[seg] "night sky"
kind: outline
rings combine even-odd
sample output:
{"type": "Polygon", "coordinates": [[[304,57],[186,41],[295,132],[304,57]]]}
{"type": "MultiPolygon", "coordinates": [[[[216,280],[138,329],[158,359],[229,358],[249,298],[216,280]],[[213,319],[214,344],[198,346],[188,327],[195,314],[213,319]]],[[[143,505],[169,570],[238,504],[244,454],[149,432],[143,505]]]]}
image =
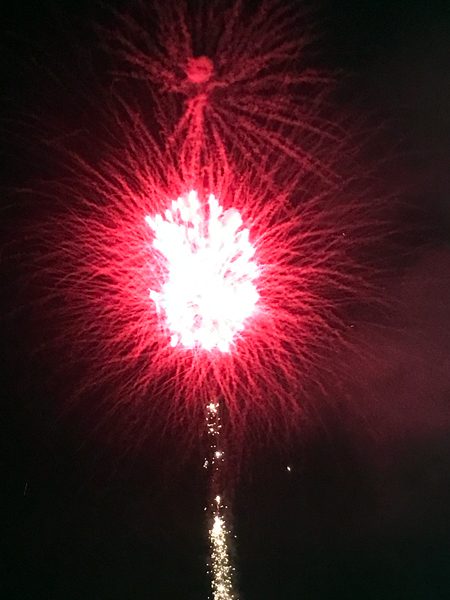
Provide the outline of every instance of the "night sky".
{"type": "MultiPolygon", "coordinates": [[[[244,459],[235,491],[233,518],[238,588],[241,600],[436,600],[450,597],[450,5],[436,0],[323,0],[320,15],[324,34],[322,66],[345,71],[343,96],[351,104],[369,106],[383,115],[400,144],[417,183],[409,195],[416,205],[411,220],[424,229],[411,248],[407,267],[390,278],[387,293],[397,307],[394,319],[360,326],[354,340],[370,350],[370,362],[354,355],[342,357],[353,377],[319,397],[303,430],[287,442],[258,442],[244,459]]],[[[67,406],[65,393],[77,383],[74,372],[67,381],[56,366],[57,356],[45,347],[45,332],[32,329],[32,303],[21,285],[20,254],[1,262],[2,310],[0,446],[0,597],[9,600],[198,600],[207,598],[210,589],[205,567],[208,549],[204,508],[207,491],[200,448],[186,448],[173,433],[163,431],[124,442],[117,416],[109,421],[107,411],[67,406]]],[[[18,0],[1,9],[0,84],[4,114],[13,103],[29,107],[35,83],[44,79],[46,48],[62,48],[72,35],[105,12],[94,3],[78,0],[18,0]]],[[[2,116],[1,174],[5,188],[26,184],[35,167],[20,164],[9,118],[2,116]]],[[[2,232],[9,241],[16,211],[10,192],[2,193],[2,232]]],[[[0,258],[8,256],[8,242],[3,242],[0,258]]],[[[63,65],[68,55],[60,51],[63,65]]]]}

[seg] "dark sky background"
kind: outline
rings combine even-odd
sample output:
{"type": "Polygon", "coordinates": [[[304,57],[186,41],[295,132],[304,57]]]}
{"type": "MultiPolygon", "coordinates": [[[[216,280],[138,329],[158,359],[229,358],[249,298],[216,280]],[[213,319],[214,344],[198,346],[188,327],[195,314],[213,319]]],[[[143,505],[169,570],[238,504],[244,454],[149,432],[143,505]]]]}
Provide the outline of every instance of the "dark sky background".
{"type": "MultiPolygon", "coordinates": [[[[422,174],[416,196],[431,231],[427,248],[416,252],[407,273],[391,283],[390,297],[399,301],[398,324],[390,327],[363,326],[354,337],[371,350],[370,363],[351,357],[354,379],[314,413],[315,422],[288,444],[268,445],[246,459],[237,485],[234,506],[238,579],[242,600],[427,600],[450,599],[450,200],[450,5],[444,0],[323,0],[326,29],[323,64],[352,72],[349,94],[363,98],[389,115],[392,128],[404,141],[422,174]]],[[[137,450],[115,441],[115,434],[96,436],[94,419],[68,418],[53,384],[48,358],[31,349],[38,336],[8,315],[1,321],[5,333],[1,350],[0,475],[0,597],[9,600],[198,600],[207,598],[210,589],[205,569],[208,550],[203,510],[207,491],[199,450],[186,455],[171,435],[143,441],[137,450]]],[[[29,73],[38,78],[42,63],[27,49],[36,44],[46,47],[57,30],[63,42],[72,22],[89,22],[99,12],[89,1],[17,0],[1,10],[1,76],[8,101],[33,93],[29,73]],[[27,59],[30,71],[22,70],[27,59]]],[[[7,184],[11,177],[1,169],[7,184]]]]}

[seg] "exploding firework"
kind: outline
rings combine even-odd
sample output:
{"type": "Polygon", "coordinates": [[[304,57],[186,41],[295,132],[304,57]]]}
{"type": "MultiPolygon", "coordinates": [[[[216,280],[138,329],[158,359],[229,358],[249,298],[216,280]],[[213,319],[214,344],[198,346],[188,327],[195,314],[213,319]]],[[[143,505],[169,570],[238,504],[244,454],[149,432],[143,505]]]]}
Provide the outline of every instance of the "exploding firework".
{"type": "MultiPolygon", "coordinates": [[[[336,351],[347,342],[357,306],[368,306],[380,300],[375,286],[378,248],[386,235],[386,196],[378,190],[373,174],[345,162],[356,153],[342,123],[331,124],[324,116],[324,99],[330,81],[315,71],[292,69],[311,41],[309,33],[298,39],[289,38],[299,15],[281,3],[262,2],[258,11],[248,13],[240,3],[198,3],[192,13],[183,2],[156,3],[158,43],[138,20],[121,16],[112,41],[130,76],[144,83],[140,93],[123,92],[124,81],[111,86],[112,94],[101,108],[100,123],[84,141],[47,136],[47,147],[58,153],[65,177],[42,186],[42,195],[51,199],[51,217],[41,219],[35,263],[40,283],[45,283],[47,304],[62,346],[86,373],[78,392],[100,390],[109,415],[116,410],[138,417],[149,426],[164,422],[200,437],[207,423],[212,474],[210,517],[211,566],[214,600],[234,599],[224,499],[225,474],[223,439],[238,444],[251,432],[268,433],[297,427],[305,410],[310,385],[322,385],[331,371],[336,378],[336,351]],[[147,120],[147,101],[155,111],[151,125],[147,120]],[[106,140],[98,140],[98,131],[106,132],[106,140]]],[[[140,424],[133,433],[144,436],[140,424]]]]}
{"type": "Polygon", "coordinates": [[[350,125],[339,121],[332,127],[318,117],[326,84],[321,78],[307,84],[311,73],[299,71],[298,59],[310,36],[289,42],[298,14],[278,3],[262,3],[257,12],[247,10],[238,2],[222,13],[222,3],[196,4],[192,14],[183,3],[156,4],[155,12],[138,3],[143,12],[134,19],[122,16],[113,43],[130,75],[141,79],[149,94],[137,93],[130,79],[114,82],[102,92],[78,77],[80,102],[69,99],[67,114],[82,106],[80,128],[73,132],[62,101],[60,112],[33,125],[45,151],[39,157],[49,181],[33,188],[33,202],[40,196],[39,215],[33,223],[33,271],[44,290],[44,303],[51,318],[49,328],[79,368],[78,396],[101,397],[109,420],[116,410],[121,416],[121,428],[128,440],[145,438],[146,427],[157,429],[164,421],[197,439],[204,428],[204,411],[210,400],[220,400],[228,416],[224,421],[238,442],[244,433],[272,434],[298,427],[310,404],[311,388],[337,376],[336,352],[348,341],[349,328],[362,312],[353,308],[376,304],[381,297],[376,285],[383,242],[389,237],[389,199],[372,170],[355,159],[360,143],[342,132],[350,125]],[[191,128],[189,98],[197,98],[198,86],[212,85],[198,131],[191,128]],[[146,14],[159,22],[158,44],[143,29],[146,14]],[[303,146],[310,143],[319,162],[307,162],[303,146]],[[206,151],[191,159],[178,160],[197,145],[206,151]],[[248,116],[242,106],[254,97],[254,111],[248,116]],[[226,130],[217,126],[219,113],[228,125],[226,130]],[[297,91],[304,92],[305,104],[297,104],[297,91]]]}
{"type": "Polygon", "coordinates": [[[195,433],[203,428],[204,408],[213,397],[222,399],[237,439],[248,428],[265,432],[295,426],[304,409],[309,382],[323,380],[330,358],[346,339],[351,317],[350,306],[378,300],[374,287],[376,250],[384,232],[383,210],[372,199],[372,188],[365,189],[362,179],[343,181],[339,189],[325,183],[315,189],[303,189],[299,179],[287,180],[284,191],[268,186],[260,174],[243,173],[238,180],[230,171],[219,180],[212,176],[207,190],[201,181],[195,190],[186,185],[166,156],[150,143],[146,128],[122,121],[124,144],[120,151],[113,151],[96,166],[73,154],[68,157],[72,173],[62,183],[48,185],[46,193],[57,202],[60,210],[40,226],[41,249],[38,269],[50,287],[53,327],[58,320],[63,346],[69,342],[72,360],[87,358],[84,389],[100,387],[111,408],[128,408],[149,422],[163,420],[195,433]],[[59,306],[55,315],[55,297],[59,306]]]}
{"type": "Polygon", "coordinates": [[[304,5],[297,2],[264,1],[252,7],[239,0],[215,0],[206,3],[200,0],[192,3],[156,1],[152,10],[139,1],[135,18],[119,15],[116,28],[105,32],[108,48],[114,50],[124,66],[117,70],[119,78],[133,79],[143,82],[139,93],[155,102],[160,122],[163,126],[168,150],[184,172],[191,174],[214,164],[217,172],[231,164],[253,169],[255,165],[278,159],[281,155],[312,175],[333,180],[336,176],[327,157],[327,143],[342,138],[342,130],[338,122],[330,118],[328,97],[334,78],[311,67],[315,37],[309,26],[311,20],[304,5]]]}

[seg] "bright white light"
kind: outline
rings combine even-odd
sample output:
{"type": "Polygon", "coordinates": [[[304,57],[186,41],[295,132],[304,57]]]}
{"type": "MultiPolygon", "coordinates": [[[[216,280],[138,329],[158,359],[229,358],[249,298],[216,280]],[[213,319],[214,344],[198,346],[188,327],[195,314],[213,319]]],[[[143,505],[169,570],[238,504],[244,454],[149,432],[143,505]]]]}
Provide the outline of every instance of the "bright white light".
{"type": "MultiPolygon", "coordinates": [[[[213,580],[212,584],[214,600],[234,600],[236,597],[233,592],[231,575],[232,569],[229,561],[227,539],[227,532],[224,519],[216,512],[210,534],[212,554],[211,556],[212,560],[213,580]]],[[[220,498],[217,496],[216,500],[220,505],[220,498]]],[[[216,510],[219,511],[222,507],[218,506],[216,510]]]]}
{"type": "Polygon", "coordinates": [[[255,251],[249,240],[249,230],[243,227],[241,215],[233,208],[224,211],[213,194],[209,196],[207,207],[202,206],[195,190],[171,203],[171,209],[166,210],[164,215],[147,216],[146,221],[154,233],[153,247],[164,256],[167,266],[167,277],[160,291],[150,290],[150,297],[165,316],[166,324],[171,334],[170,343],[173,347],[180,344],[188,348],[200,347],[207,350],[217,349],[227,353],[236,334],[243,330],[245,321],[253,312],[259,297],[255,283],[259,271],[253,256],[255,251]]]}

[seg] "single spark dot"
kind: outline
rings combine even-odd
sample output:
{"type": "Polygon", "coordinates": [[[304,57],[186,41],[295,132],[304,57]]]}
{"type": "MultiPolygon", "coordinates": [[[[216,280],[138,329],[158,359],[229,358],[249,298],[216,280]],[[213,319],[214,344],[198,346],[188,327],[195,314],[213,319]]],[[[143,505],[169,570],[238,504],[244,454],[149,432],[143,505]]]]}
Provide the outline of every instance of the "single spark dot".
{"type": "MultiPolygon", "coordinates": [[[[153,247],[164,257],[167,269],[166,279],[160,291],[150,290],[150,297],[165,316],[166,325],[171,334],[170,343],[172,347],[181,344],[187,348],[217,349],[222,352],[228,352],[234,337],[244,328],[245,322],[252,314],[259,299],[255,283],[259,270],[254,259],[255,250],[249,240],[249,230],[245,228],[240,214],[234,207],[225,211],[212,193],[206,207],[202,205],[196,191],[192,191],[172,202],[171,208],[166,210],[164,215],[147,216],[145,220],[154,232],[153,247]]],[[[211,413],[217,413],[217,405],[210,404],[208,408],[211,413]]]]}
{"type": "Polygon", "coordinates": [[[291,472],[289,471],[291,471],[291,467],[289,466],[287,466],[287,471],[291,472]]]}
{"type": "Polygon", "coordinates": [[[188,78],[191,82],[199,84],[208,81],[211,77],[213,73],[214,68],[213,63],[208,57],[204,56],[189,59],[186,70],[186,74],[188,78]]]}

